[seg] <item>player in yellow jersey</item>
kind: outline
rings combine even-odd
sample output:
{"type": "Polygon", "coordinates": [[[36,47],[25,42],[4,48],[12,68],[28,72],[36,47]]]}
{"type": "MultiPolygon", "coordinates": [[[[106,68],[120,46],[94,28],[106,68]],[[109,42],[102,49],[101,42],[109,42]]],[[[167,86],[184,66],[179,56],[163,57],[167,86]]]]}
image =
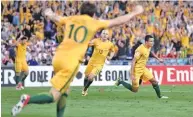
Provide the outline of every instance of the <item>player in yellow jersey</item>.
{"type": "Polygon", "coordinates": [[[118,79],[116,83],[115,83],[118,87],[121,84],[126,88],[133,92],[138,92],[139,86],[139,82],[141,78],[143,81],[147,81],[151,82],[152,85],[155,90],[156,94],[157,94],[158,98],[169,98],[165,96],[161,96],[160,89],[158,83],[151,72],[146,68],[146,64],[148,60],[151,48],[152,47],[154,42],[154,38],[150,35],[147,35],[145,38],[145,44],[141,44],[135,51],[135,53],[134,57],[132,61],[131,70],[131,74],[130,76],[132,81],[132,85],[118,79]]]}
{"type": "Polygon", "coordinates": [[[114,44],[110,41],[108,40],[109,36],[109,34],[108,30],[103,30],[101,34],[101,38],[97,38],[93,40],[89,43],[89,46],[94,46],[94,51],[91,58],[90,59],[86,69],[85,72],[84,87],[82,91],[82,96],[86,96],[88,91],[89,86],[90,86],[93,81],[94,77],[96,77],[102,69],[106,59],[109,60],[111,60],[114,55],[114,44]],[[109,57],[108,55],[109,53],[109,57]]]}
{"type": "Polygon", "coordinates": [[[15,74],[16,72],[15,79],[16,83],[17,87],[16,85],[16,90],[19,90],[24,89],[23,85],[24,81],[28,75],[29,71],[28,73],[29,69],[28,71],[28,65],[26,59],[26,49],[28,45],[27,41],[27,37],[21,36],[20,36],[18,40],[13,42],[13,43],[16,47],[15,52],[16,50],[15,65],[15,74]]]}
{"type": "MultiPolygon", "coordinates": [[[[136,6],[134,10],[129,14],[115,18],[116,19],[107,20],[103,20],[103,21],[92,18],[96,12],[97,10],[95,5],[89,2],[84,2],[81,7],[80,10],[80,14],[82,15],[78,15],[67,17],[63,17],[58,15],[48,8],[49,9],[42,10],[45,17],[49,18],[51,20],[60,24],[60,25],[65,27],[65,35],[63,40],[57,49],[53,58],[53,66],[55,74],[51,80],[52,87],[49,92],[50,93],[43,93],[32,96],[26,94],[22,95],[20,100],[12,109],[12,115],[15,116],[19,113],[20,113],[24,106],[28,105],[29,104],[41,104],[57,102],[57,117],[63,117],[63,114],[65,109],[67,94],[67,89],[69,88],[70,84],[73,79],[75,74],[76,74],[79,67],[79,62],[85,54],[87,48],[90,41],[98,30],[109,28],[123,24],[129,21],[130,19],[143,12],[143,7],[141,6],[136,6]]],[[[46,8],[45,5],[44,8],[46,8]]]]}

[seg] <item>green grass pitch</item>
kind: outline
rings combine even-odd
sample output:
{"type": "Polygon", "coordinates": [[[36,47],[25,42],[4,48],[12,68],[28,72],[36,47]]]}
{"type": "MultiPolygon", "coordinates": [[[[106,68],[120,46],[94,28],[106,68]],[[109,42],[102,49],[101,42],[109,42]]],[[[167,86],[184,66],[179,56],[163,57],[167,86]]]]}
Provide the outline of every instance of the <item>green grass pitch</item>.
{"type": "MultiPolygon", "coordinates": [[[[133,93],[127,90],[122,87],[91,87],[89,90],[89,94],[86,98],[81,96],[81,87],[71,87],[71,93],[69,97],[68,96],[67,106],[64,117],[193,117],[193,86],[189,85],[190,86],[161,86],[162,93],[167,96],[169,96],[169,99],[160,99],[156,98],[156,95],[154,91],[151,86],[141,86],[138,93],[133,93]]],[[[12,107],[19,99],[21,94],[25,93],[30,94],[34,94],[48,91],[50,88],[25,88],[25,90],[20,91],[16,91],[14,87],[2,87],[1,94],[2,98],[1,107],[2,107],[1,112],[1,117],[11,117],[10,112],[12,107]]],[[[56,117],[56,105],[54,102],[53,104],[35,105],[30,105],[25,108],[17,117],[56,117]]]]}

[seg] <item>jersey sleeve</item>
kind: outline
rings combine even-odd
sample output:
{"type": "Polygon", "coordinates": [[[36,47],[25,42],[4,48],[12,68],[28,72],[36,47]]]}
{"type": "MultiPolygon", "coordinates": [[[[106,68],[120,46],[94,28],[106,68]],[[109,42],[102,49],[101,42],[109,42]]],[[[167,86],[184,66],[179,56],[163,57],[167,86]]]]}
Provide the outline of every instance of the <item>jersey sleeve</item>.
{"type": "Polygon", "coordinates": [[[114,44],[111,44],[110,50],[111,52],[115,52],[115,48],[114,44]]]}
{"type": "Polygon", "coordinates": [[[65,23],[69,20],[68,19],[67,17],[61,17],[61,19],[59,20],[60,21],[55,24],[62,25],[67,24],[65,23]]]}
{"type": "Polygon", "coordinates": [[[134,57],[137,61],[143,54],[143,53],[142,49],[138,48],[135,52],[134,57]]]}
{"type": "Polygon", "coordinates": [[[96,25],[98,30],[100,29],[104,29],[108,28],[110,21],[104,20],[96,20],[96,24],[94,25],[96,25]]]}
{"type": "Polygon", "coordinates": [[[115,53],[118,53],[119,48],[115,45],[114,46],[115,53]]]}

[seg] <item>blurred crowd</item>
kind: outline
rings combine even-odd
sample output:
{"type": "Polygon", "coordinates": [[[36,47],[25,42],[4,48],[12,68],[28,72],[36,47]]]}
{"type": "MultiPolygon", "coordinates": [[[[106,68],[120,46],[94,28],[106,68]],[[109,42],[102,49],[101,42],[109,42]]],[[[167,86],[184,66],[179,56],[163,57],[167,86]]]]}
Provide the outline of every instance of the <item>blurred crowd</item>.
{"type": "MultiPolygon", "coordinates": [[[[134,18],[129,22],[123,25],[109,29],[110,35],[110,39],[113,43],[117,45],[118,51],[116,55],[112,60],[124,60],[131,59],[132,56],[131,51],[134,44],[138,41],[144,42],[145,35],[150,34],[154,36],[154,46],[152,49],[159,57],[166,58],[187,58],[193,57],[193,2],[189,1],[184,2],[179,0],[180,1],[151,2],[153,1],[127,1],[124,0],[120,1],[98,1],[92,2],[97,5],[98,10],[96,14],[95,18],[100,19],[111,19],[124,14],[130,13],[136,4],[140,4],[144,6],[145,10],[143,14],[138,16],[134,18]]],[[[54,54],[55,50],[62,40],[65,33],[64,27],[59,26],[55,23],[46,18],[42,17],[41,11],[43,7],[52,8],[53,11],[60,15],[64,16],[79,15],[79,9],[83,1],[39,1],[31,0],[29,1],[1,1],[1,56],[2,64],[7,65],[12,65],[15,54],[14,48],[12,45],[13,40],[17,39],[20,35],[25,35],[29,40],[33,44],[27,48],[27,60],[29,65],[51,65],[52,58],[54,54]]],[[[85,56],[86,61],[88,61],[93,52],[93,48],[89,47],[85,56]]],[[[100,32],[95,35],[95,37],[100,37],[100,32]]]]}

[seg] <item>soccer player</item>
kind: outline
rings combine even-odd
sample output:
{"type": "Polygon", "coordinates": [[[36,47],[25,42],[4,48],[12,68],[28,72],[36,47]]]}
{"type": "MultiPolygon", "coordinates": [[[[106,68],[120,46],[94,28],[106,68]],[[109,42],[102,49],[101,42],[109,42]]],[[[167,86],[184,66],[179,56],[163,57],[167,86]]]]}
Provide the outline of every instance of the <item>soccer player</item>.
{"type": "Polygon", "coordinates": [[[64,112],[66,104],[66,99],[68,95],[67,89],[69,88],[70,84],[73,79],[75,74],[76,74],[79,67],[79,62],[85,54],[87,48],[90,41],[98,30],[109,28],[123,24],[127,22],[132,18],[139,14],[140,14],[144,11],[142,6],[139,5],[135,7],[135,9],[129,14],[115,18],[116,19],[107,20],[103,20],[103,21],[92,18],[96,12],[96,10],[97,10],[95,5],[89,2],[84,2],[81,7],[80,10],[80,14],[82,15],[78,15],[67,17],[63,17],[58,15],[48,8],[44,10],[43,11],[44,16],[55,22],[59,23],[60,25],[65,26],[65,34],[64,38],[62,42],[57,49],[54,56],[52,64],[53,64],[55,74],[51,80],[52,87],[51,88],[49,92],[50,93],[43,93],[32,96],[28,95],[25,94],[21,96],[20,100],[12,109],[12,115],[15,116],[27,105],[32,104],[41,104],[57,102],[57,117],[63,117],[64,112]]]}
{"type": "Polygon", "coordinates": [[[92,83],[94,78],[99,74],[102,69],[106,59],[109,60],[111,60],[114,55],[114,50],[115,46],[114,45],[111,41],[108,40],[109,36],[109,34],[108,30],[103,30],[101,34],[101,38],[97,38],[93,40],[89,43],[89,46],[94,46],[94,51],[91,58],[90,59],[86,69],[85,72],[84,87],[82,91],[82,96],[86,96],[88,93],[88,89],[91,84],[92,83]],[[109,57],[108,55],[109,53],[109,57]]]}
{"type": "MultiPolygon", "coordinates": [[[[134,46],[132,48],[132,58],[134,58],[135,52],[135,50],[143,43],[138,40],[134,46]]],[[[155,58],[160,62],[162,63],[163,61],[164,60],[160,58],[152,51],[150,51],[150,56],[154,57],[155,58]]],[[[139,80],[139,85],[141,85],[142,81],[142,79],[139,80]]]]}
{"type": "Polygon", "coordinates": [[[151,48],[152,47],[154,42],[154,38],[150,35],[147,35],[145,38],[145,44],[141,44],[135,51],[135,53],[134,57],[132,61],[131,69],[131,73],[130,76],[132,80],[132,85],[118,79],[115,84],[115,85],[119,86],[121,84],[126,88],[133,92],[138,92],[139,86],[139,80],[142,79],[142,80],[151,82],[152,85],[155,90],[156,93],[158,98],[169,98],[161,95],[160,90],[158,83],[155,79],[152,73],[146,68],[146,64],[148,60],[151,48]]]}
{"type": "Polygon", "coordinates": [[[16,46],[16,50],[15,65],[15,72],[16,74],[14,80],[15,78],[16,83],[17,87],[16,85],[16,90],[20,90],[24,89],[23,85],[24,81],[28,75],[29,71],[28,73],[29,69],[28,71],[28,65],[26,59],[26,49],[28,45],[27,39],[28,38],[24,36],[20,36],[18,40],[13,42],[13,45],[16,46]]]}

